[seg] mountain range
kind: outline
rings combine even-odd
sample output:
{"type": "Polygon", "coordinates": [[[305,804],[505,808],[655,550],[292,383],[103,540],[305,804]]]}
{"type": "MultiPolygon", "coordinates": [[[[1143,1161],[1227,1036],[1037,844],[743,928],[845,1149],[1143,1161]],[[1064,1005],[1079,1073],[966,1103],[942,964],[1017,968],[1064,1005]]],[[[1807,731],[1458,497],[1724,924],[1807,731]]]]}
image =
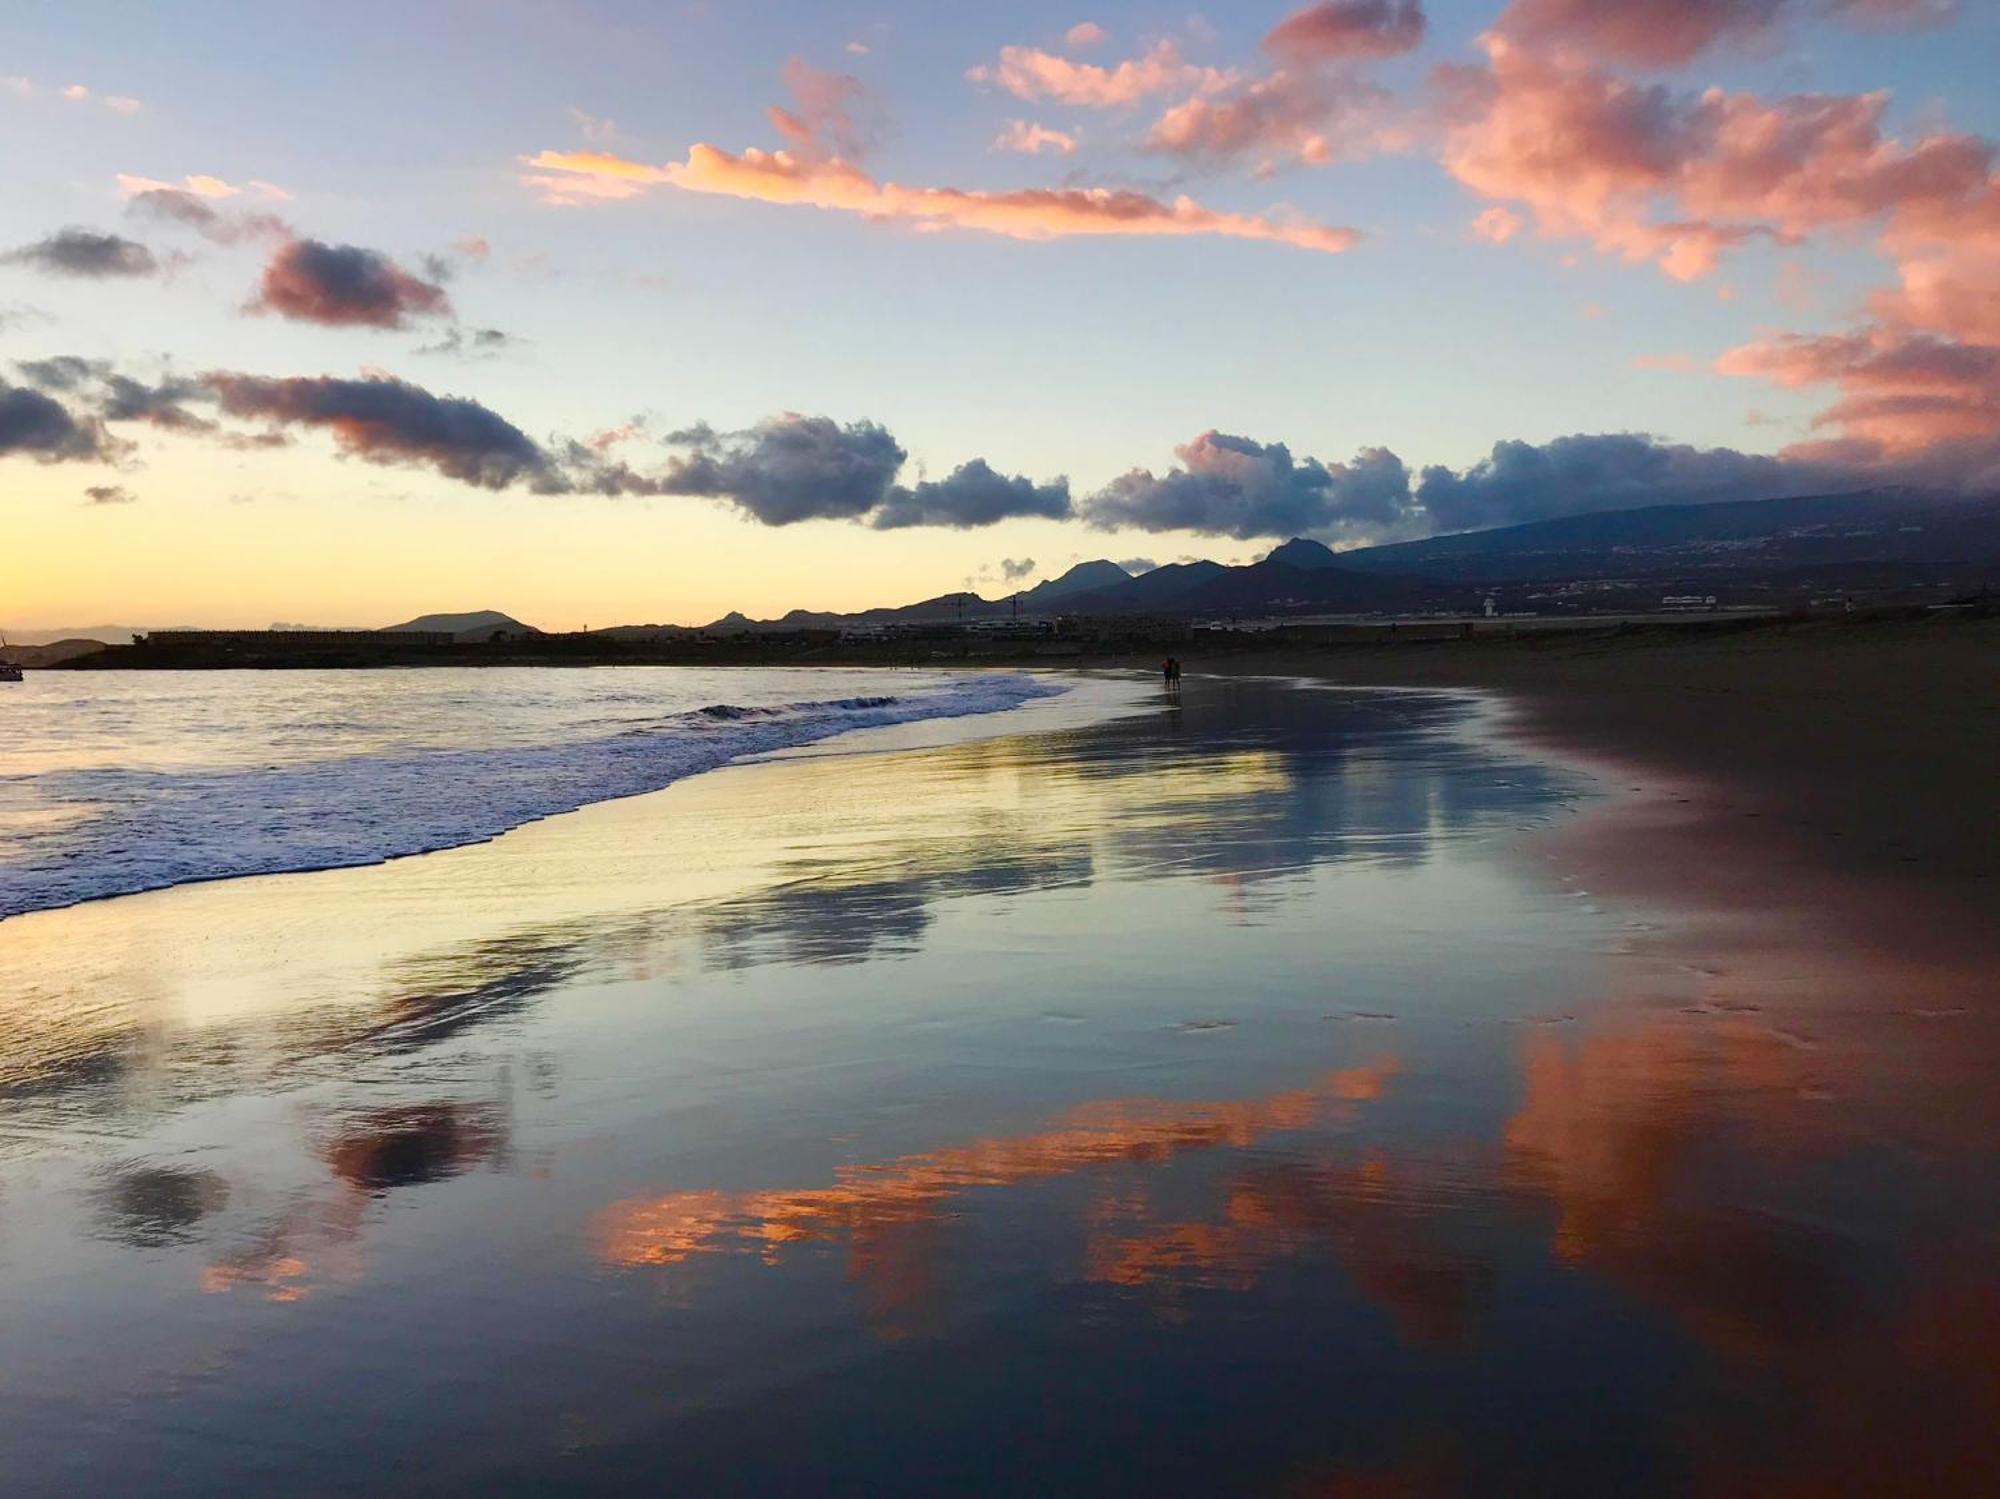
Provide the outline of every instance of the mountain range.
{"type": "MultiPolygon", "coordinates": [[[[1601,512],[1338,552],[1310,538],[1292,538],[1246,566],[1191,560],[1135,573],[1110,560],[1081,561],[1056,578],[996,599],[955,591],[908,604],[845,613],[796,609],[776,619],[756,620],[734,611],[704,628],[721,634],[1064,615],[1238,617],[1480,609],[1491,596],[1508,609],[1568,605],[1604,609],[1649,608],[1676,592],[1781,606],[1833,592],[1908,597],[1913,590],[1975,590],[2000,584],[2000,496],[1949,500],[1895,489],[1836,494],[1658,506],[1601,512]]],[[[395,631],[443,631],[470,642],[542,633],[499,610],[428,614],[385,628],[395,631]]],[[[60,643],[54,655],[76,654],[77,644],[129,642],[131,626],[13,632],[15,648],[60,643]]],[[[591,632],[610,639],[642,640],[686,636],[685,626],[634,624],[591,632]]]]}
{"type": "Polygon", "coordinates": [[[1340,552],[1310,538],[1292,538],[1255,563],[1233,567],[1206,560],[1178,563],[1135,574],[1107,559],[1079,563],[1057,578],[997,599],[952,592],[912,604],[842,613],[798,609],[762,622],[734,612],[706,627],[717,633],[1000,618],[1049,614],[1227,616],[1378,612],[1425,608],[1479,608],[1486,593],[1516,594],[1539,586],[1588,592],[1616,605],[1622,589],[1634,607],[1676,590],[1710,593],[1733,588],[1770,603],[1820,590],[1875,586],[1979,586],[2000,576],[2000,497],[1955,501],[1887,490],[1608,511],[1340,552]]]}

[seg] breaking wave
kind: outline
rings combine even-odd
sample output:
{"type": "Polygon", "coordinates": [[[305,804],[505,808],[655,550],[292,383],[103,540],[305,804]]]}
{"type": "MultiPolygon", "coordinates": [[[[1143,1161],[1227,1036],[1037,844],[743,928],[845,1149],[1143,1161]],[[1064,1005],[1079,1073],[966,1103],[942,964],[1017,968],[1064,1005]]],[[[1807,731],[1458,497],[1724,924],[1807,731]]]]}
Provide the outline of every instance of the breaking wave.
{"type": "Polygon", "coordinates": [[[0,779],[0,809],[32,806],[40,831],[0,849],[0,917],[199,881],[362,865],[485,841],[525,824],[597,802],[648,792],[749,756],[813,743],[851,730],[1005,711],[1065,689],[1025,675],[964,677],[896,696],[860,696],[764,707],[718,703],[573,742],[467,749],[405,748],[295,764],[199,769],[145,769],[97,766],[0,779]]]}

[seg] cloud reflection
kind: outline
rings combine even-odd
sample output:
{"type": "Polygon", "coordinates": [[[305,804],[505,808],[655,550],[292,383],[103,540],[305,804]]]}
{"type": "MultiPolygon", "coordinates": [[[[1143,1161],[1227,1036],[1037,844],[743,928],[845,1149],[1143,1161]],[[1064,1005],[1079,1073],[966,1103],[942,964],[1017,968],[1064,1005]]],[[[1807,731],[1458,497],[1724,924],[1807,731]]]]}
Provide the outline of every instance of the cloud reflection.
{"type": "Polygon", "coordinates": [[[136,1249],[156,1249],[189,1242],[198,1236],[202,1222],[226,1207],[231,1192],[224,1177],[208,1169],[137,1163],[114,1167],[108,1180],[93,1193],[105,1236],[136,1249]]]}
{"type": "MultiPolygon", "coordinates": [[[[1273,1135],[1325,1127],[1382,1095],[1397,1069],[1392,1059],[1334,1072],[1308,1087],[1239,1102],[1183,1102],[1149,1099],[1111,1100],[1076,1107],[1045,1130],[1025,1136],[989,1138],[874,1165],[841,1167],[830,1186],[735,1193],[700,1189],[629,1200],[608,1209],[598,1225],[603,1256],[623,1267],[677,1265],[701,1255],[754,1252],[773,1264],[787,1246],[847,1238],[851,1275],[865,1283],[884,1273],[907,1274],[908,1259],[885,1248],[903,1231],[940,1222],[959,1200],[979,1189],[1013,1187],[1115,1165],[1160,1166],[1186,1153],[1221,1148],[1246,1149],[1273,1135]]],[[[873,1299],[892,1305],[908,1300],[891,1287],[874,1289],[873,1299]]]]}
{"type": "Polygon", "coordinates": [[[269,1301],[301,1301],[326,1282],[357,1282],[364,1272],[364,1241],[371,1207],[392,1191],[444,1182],[482,1165],[505,1165],[512,1132],[508,1111],[498,1104],[458,1101],[391,1106],[332,1120],[320,1153],[332,1181],[296,1189],[283,1209],[264,1223],[244,1247],[209,1264],[202,1274],[203,1290],[220,1294],[242,1286],[259,1288],[269,1301]]]}

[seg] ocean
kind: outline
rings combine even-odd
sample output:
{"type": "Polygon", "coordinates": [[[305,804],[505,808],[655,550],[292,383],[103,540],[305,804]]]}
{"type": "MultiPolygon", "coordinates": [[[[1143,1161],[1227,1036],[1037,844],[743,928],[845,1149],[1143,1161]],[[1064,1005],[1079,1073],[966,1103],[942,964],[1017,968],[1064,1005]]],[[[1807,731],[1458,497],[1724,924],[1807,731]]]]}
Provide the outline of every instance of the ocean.
{"type": "Polygon", "coordinates": [[[0,916],[203,880],[363,864],[485,840],[535,819],[658,788],[731,761],[867,727],[1000,712],[1062,689],[1026,676],[854,670],[658,669],[35,673],[0,700],[0,916]]]}

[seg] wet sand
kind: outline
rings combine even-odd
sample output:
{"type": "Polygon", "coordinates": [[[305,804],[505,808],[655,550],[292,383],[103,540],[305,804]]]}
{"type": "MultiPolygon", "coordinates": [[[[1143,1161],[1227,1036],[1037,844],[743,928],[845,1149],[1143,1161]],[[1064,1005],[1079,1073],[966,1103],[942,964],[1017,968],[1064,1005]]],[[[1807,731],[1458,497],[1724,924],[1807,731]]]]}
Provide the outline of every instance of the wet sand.
{"type": "MultiPolygon", "coordinates": [[[[1708,789],[1717,810],[1765,824],[1751,831],[1764,844],[1792,843],[1791,855],[1860,879],[1882,877],[1951,909],[1984,910],[2000,898],[2000,775],[1995,774],[1995,745],[2000,743],[2000,621],[1938,617],[1922,620],[1761,625],[1718,633],[1665,629],[1577,640],[1553,636],[1249,655],[1196,665],[1202,670],[1299,674],[1347,684],[1469,687],[1503,693],[1516,714],[1513,731],[1562,752],[1645,767],[1653,776],[1692,779],[1708,789]]],[[[1711,820],[1706,836],[1724,836],[1711,820]]]]}
{"type": "MultiPolygon", "coordinates": [[[[1880,856],[1838,870],[1742,780],[1575,730],[1558,756],[1560,691],[1549,685],[1495,735],[1490,700],[1193,677],[1177,705],[1132,688],[1130,717],[954,744],[851,745],[734,769],[397,865],[188,888],[0,923],[0,984],[13,1037],[0,1072],[0,1459],[20,1492],[454,1492],[1937,1495],[1991,1491],[2000,1315],[1992,1021],[1973,932],[1880,856]]],[[[1739,666],[1689,663],[1687,697],[1739,666]]]]}
{"type": "MultiPolygon", "coordinates": [[[[1225,662],[1225,672],[1285,672],[1343,684],[1420,683],[1497,692],[1502,735],[1587,769],[1608,799],[1522,851],[1635,917],[1638,928],[1609,992],[1570,1045],[1544,1039],[1525,1058],[1529,1103],[1508,1129],[1560,1204],[1557,1251],[1674,1310],[1729,1362],[1784,1374],[1800,1425],[1765,1441],[1762,1462],[1717,1459],[1716,1449],[1761,1445],[1726,1412],[1689,1446],[1693,1493],[1875,1496],[1962,1495],[2000,1491],[2000,1378],[1991,1352],[2000,1329],[2000,909],[2000,621],[1935,620],[1775,626],[1689,638],[1685,633],[1280,653],[1225,662]],[[1851,1300],[1819,1268],[1794,1259],[1802,1226],[1844,1222],[1830,1162],[1919,1162],[1882,1221],[1844,1220],[1854,1245],[1890,1231],[1908,1235],[1897,1293],[1874,1306],[1851,1300]]],[[[1462,1476],[1420,1469],[1410,1493],[1459,1493],[1462,1476]]]]}

